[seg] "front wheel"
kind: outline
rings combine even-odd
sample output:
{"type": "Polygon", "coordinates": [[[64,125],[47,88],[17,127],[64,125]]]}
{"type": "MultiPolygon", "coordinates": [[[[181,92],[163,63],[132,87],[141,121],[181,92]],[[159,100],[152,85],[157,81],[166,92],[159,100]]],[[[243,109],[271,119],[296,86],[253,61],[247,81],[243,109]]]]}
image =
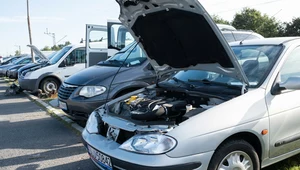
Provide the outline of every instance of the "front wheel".
{"type": "Polygon", "coordinates": [[[40,87],[44,93],[49,93],[53,92],[54,89],[57,93],[59,87],[59,83],[56,79],[52,78],[47,78],[43,80],[41,84],[41,87],[40,87]]]}
{"type": "Polygon", "coordinates": [[[252,145],[251,145],[247,142],[243,140],[234,140],[224,144],[218,149],[217,149],[210,162],[208,170],[259,170],[260,168],[260,163],[258,155],[252,145]]]}

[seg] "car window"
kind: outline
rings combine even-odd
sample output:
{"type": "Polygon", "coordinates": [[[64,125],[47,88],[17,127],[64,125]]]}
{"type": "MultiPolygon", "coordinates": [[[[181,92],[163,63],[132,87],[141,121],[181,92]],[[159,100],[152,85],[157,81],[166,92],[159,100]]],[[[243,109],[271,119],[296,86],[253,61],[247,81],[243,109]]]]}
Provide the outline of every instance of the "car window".
{"type": "Polygon", "coordinates": [[[75,63],[85,63],[86,61],[86,52],[84,48],[80,48],[78,49],[77,49],[72,52],[75,56],[75,63]]]}
{"type": "Polygon", "coordinates": [[[115,55],[104,62],[101,62],[97,64],[100,65],[107,65],[116,66],[120,66],[125,65],[123,66],[129,67],[139,65],[143,63],[143,62],[147,60],[147,56],[146,55],[136,42],[132,42],[132,43],[128,45],[123,49],[119,52],[115,54],[115,55]],[[125,60],[126,58],[126,62],[125,60]],[[124,61],[124,65],[123,63],[124,61]]]}
{"type": "Polygon", "coordinates": [[[27,64],[31,62],[31,58],[27,58],[25,59],[21,62],[18,64],[27,64]]]}
{"type": "Polygon", "coordinates": [[[51,63],[49,64],[56,64],[69,50],[73,47],[69,46],[67,46],[63,48],[59,51],[51,58],[49,62],[51,63]]]}
{"type": "Polygon", "coordinates": [[[300,62],[300,47],[298,47],[292,51],[289,55],[284,64],[280,72],[280,80],[281,82],[285,82],[288,78],[293,77],[299,77],[300,75],[300,66],[299,68],[300,62]]]}
{"type": "Polygon", "coordinates": [[[232,42],[236,41],[235,38],[234,38],[232,33],[223,33],[224,36],[227,41],[228,42],[232,42]]]}
{"type": "MultiPolygon", "coordinates": [[[[250,46],[246,46],[233,46],[232,49],[237,57],[238,60],[249,81],[250,87],[254,88],[261,84],[272,68],[278,57],[281,52],[282,46],[264,45],[250,46]]],[[[212,72],[201,70],[189,70],[185,71],[180,71],[173,76],[181,81],[196,80],[206,80],[212,82],[221,83],[231,85],[243,85],[239,81],[231,77],[212,72]]]]}
{"type": "Polygon", "coordinates": [[[250,33],[252,32],[246,33],[237,33],[233,32],[234,37],[236,41],[248,40],[253,39],[258,39],[260,38],[254,35],[250,33]]]}

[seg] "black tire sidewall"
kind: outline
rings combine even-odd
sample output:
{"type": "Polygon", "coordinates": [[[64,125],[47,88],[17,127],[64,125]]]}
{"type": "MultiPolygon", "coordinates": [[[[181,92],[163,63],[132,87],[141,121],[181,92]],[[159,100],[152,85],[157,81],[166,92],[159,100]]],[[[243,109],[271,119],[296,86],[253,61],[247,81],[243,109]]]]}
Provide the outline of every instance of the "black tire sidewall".
{"type": "Polygon", "coordinates": [[[47,90],[46,86],[48,82],[51,82],[55,84],[56,86],[56,91],[58,91],[59,85],[58,81],[52,78],[46,78],[46,79],[42,81],[41,86],[42,91],[45,93],[50,93],[50,91],[47,91],[47,90]]]}
{"type": "Polygon", "coordinates": [[[222,160],[230,153],[236,151],[241,151],[246,153],[247,154],[248,154],[252,161],[254,170],[260,170],[260,161],[255,149],[247,142],[243,140],[232,140],[234,141],[227,142],[219,147],[214,154],[209,164],[208,170],[217,170],[218,166],[220,165],[222,160]]]}

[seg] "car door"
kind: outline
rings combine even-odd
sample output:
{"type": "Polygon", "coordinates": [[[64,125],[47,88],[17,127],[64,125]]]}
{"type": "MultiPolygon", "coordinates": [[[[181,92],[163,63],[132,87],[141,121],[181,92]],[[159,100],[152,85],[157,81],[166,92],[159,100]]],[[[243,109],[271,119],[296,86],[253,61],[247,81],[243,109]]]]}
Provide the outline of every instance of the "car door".
{"type": "MultiPolygon", "coordinates": [[[[268,106],[270,123],[270,159],[290,152],[296,149],[300,148],[300,102],[299,98],[300,94],[300,90],[290,90],[288,89],[281,92],[281,94],[276,94],[269,92],[266,97],[266,101],[268,106]]],[[[280,83],[284,82],[290,77],[300,76],[300,47],[297,47],[288,55],[279,72],[277,78],[276,82],[280,83]]]]}
{"type": "Polygon", "coordinates": [[[59,76],[63,79],[65,79],[74,74],[85,68],[86,60],[86,52],[84,47],[80,48],[77,48],[72,51],[60,64],[58,69],[60,70],[59,72],[59,76]]]}
{"type": "Polygon", "coordinates": [[[99,25],[95,25],[87,24],[86,27],[86,57],[87,61],[86,63],[86,67],[89,67],[94,65],[101,61],[103,61],[107,59],[107,27],[105,26],[99,25]]]}
{"type": "Polygon", "coordinates": [[[134,40],[132,36],[128,30],[124,27],[120,21],[110,20],[109,19],[107,23],[108,41],[108,57],[111,57],[123,48],[133,42],[134,40]]]}

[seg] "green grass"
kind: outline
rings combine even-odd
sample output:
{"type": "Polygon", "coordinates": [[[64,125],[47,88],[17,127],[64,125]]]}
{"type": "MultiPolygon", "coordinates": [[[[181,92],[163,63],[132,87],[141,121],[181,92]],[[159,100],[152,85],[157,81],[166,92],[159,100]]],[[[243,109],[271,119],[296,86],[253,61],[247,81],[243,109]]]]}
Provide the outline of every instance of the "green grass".
{"type": "Polygon", "coordinates": [[[290,158],[277,163],[273,165],[263,169],[264,170],[300,170],[300,154],[299,154],[297,155],[296,155],[290,158]]]}

